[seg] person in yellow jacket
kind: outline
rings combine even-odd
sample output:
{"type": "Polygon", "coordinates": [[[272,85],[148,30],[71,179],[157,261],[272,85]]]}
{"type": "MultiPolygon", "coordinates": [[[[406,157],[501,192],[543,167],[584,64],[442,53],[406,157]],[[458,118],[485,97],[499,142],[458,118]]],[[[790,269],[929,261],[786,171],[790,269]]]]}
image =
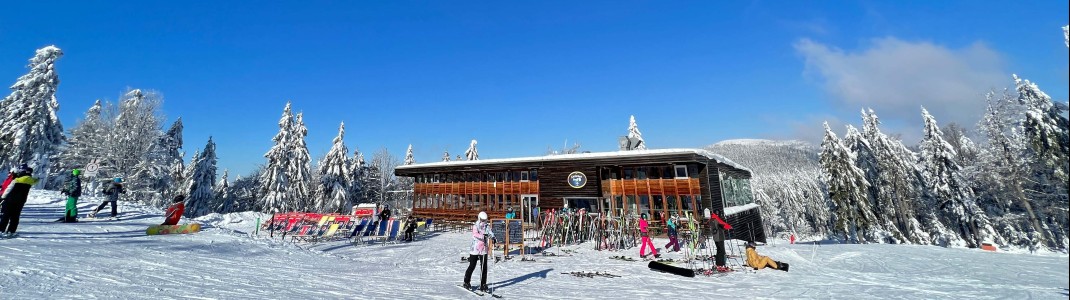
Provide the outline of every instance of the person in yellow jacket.
{"type": "Polygon", "coordinates": [[[768,257],[757,254],[755,250],[755,242],[748,242],[746,246],[746,264],[756,270],[764,268],[771,268],[784,271],[788,271],[789,265],[779,261],[775,261],[768,257]]]}

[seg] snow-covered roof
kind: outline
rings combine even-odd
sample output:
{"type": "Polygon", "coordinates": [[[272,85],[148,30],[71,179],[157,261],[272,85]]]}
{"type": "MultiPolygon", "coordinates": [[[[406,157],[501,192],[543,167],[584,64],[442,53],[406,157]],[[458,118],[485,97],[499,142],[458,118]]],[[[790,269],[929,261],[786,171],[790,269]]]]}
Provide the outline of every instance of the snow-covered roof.
{"type": "Polygon", "coordinates": [[[676,148],[674,149],[632,150],[624,151],[585,153],[568,154],[528,157],[497,159],[489,159],[458,161],[437,162],[400,166],[396,167],[396,170],[401,170],[417,168],[442,167],[474,166],[485,165],[509,163],[527,163],[595,159],[608,158],[624,158],[663,155],[686,154],[697,154],[738,169],[753,173],[750,169],[734,162],[718,154],[703,149],[683,148],[676,148]]]}
{"type": "Polygon", "coordinates": [[[724,214],[725,216],[729,216],[745,211],[759,207],[759,205],[754,203],[749,203],[744,205],[734,206],[724,208],[724,214]]]}

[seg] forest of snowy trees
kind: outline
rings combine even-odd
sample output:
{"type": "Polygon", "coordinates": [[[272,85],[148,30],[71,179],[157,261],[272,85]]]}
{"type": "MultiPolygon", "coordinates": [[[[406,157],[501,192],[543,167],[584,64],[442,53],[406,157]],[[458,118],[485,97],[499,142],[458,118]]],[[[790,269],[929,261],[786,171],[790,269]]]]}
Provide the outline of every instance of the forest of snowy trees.
{"type": "Polygon", "coordinates": [[[920,108],[924,123],[923,138],[914,151],[901,141],[881,131],[879,118],[873,110],[861,111],[861,129],[847,124],[842,138],[826,125],[825,137],[820,148],[801,142],[782,142],[751,140],[724,141],[707,148],[754,169],[753,188],[756,200],[762,206],[763,216],[770,232],[793,232],[854,242],[930,244],[934,245],[976,247],[983,243],[1021,247],[1066,250],[1068,243],[1068,143],[1067,104],[1053,101],[1033,83],[1014,76],[1015,90],[988,93],[986,113],[973,131],[953,123],[942,126],[926,109],[920,108]]]}
{"type": "MultiPolygon", "coordinates": [[[[365,162],[363,153],[355,150],[350,157],[344,142],[344,124],[340,126],[330,151],[312,168],[312,160],[305,139],[307,130],[301,113],[293,114],[289,102],[285,106],[273,147],[265,154],[266,162],[250,174],[229,181],[226,169],[219,175],[215,143],[210,137],[203,148],[197,149],[189,162],[184,161],[182,118],[177,118],[166,127],[167,119],[162,110],[164,100],[161,92],[128,88],[115,103],[98,99],[67,133],[56,115],[60,103],[55,96],[60,81],[54,65],[64,53],[54,45],[38,49],[28,66],[29,71],[11,86],[12,92],[0,102],[0,136],[0,165],[5,173],[11,168],[24,163],[36,170],[33,175],[42,179],[38,187],[57,190],[75,168],[84,168],[93,162],[101,167],[95,175],[83,177],[85,193],[90,194],[97,192],[115,177],[124,178],[128,192],[122,196],[122,201],[137,201],[159,207],[166,206],[175,195],[186,195],[186,217],[195,217],[211,213],[251,210],[264,211],[285,211],[348,212],[352,205],[367,202],[388,203],[405,208],[406,190],[411,190],[412,182],[392,175],[399,160],[384,148],[375,153],[370,164],[365,162]]],[[[406,165],[415,163],[411,144],[406,153],[406,165]]]]}

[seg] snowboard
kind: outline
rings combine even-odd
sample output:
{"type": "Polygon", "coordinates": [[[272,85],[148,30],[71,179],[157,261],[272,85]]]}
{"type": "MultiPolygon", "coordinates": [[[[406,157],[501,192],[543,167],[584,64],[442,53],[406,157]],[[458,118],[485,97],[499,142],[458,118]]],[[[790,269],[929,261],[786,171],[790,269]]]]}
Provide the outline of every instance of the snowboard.
{"type": "Polygon", "coordinates": [[[182,234],[194,233],[200,231],[201,225],[197,223],[189,223],[191,224],[177,225],[154,225],[147,228],[146,233],[148,235],[182,234]]]}

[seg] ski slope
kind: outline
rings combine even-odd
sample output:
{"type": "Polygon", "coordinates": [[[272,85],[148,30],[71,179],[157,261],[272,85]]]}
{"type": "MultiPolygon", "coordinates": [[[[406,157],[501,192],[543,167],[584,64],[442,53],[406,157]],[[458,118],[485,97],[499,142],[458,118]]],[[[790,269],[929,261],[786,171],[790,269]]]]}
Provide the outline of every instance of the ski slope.
{"type": "MultiPolygon", "coordinates": [[[[459,288],[467,263],[460,260],[469,248],[467,233],[438,231],[423,235],[413,243],[356,245],[341,241],[314,244],[296,244],[251,234],[258,214],[249,212],[224,215],[213,214],[196,219],[205,226],[200,233],[185,235],[145,236],[145,227],[162,222],[162,210],[121,202],[119,221],[93,221],[70,224],[52,222],[62,215],[63,203],[58,192],[34,190],[22,216],[19,238],[0,240],[0,299],[475,299],[482,298],[459,288]]],[[[791,264],[791,272],[769,270],[733,272],[723,276],[687,278],[648,270],[644,261],[631,262],[609,259],[614,255],[638,256],[638,248],[615,252],[593,250],[590,244],[547,249],[560,256],[535,256],[536,262],[508,260],[490,264],[489,285],[506,299],[654,299],[668,297],[753,299],[758,298],[785,299],[870,298],[924,299],[1002,298],[1019,299],[1066,299],[1068,295],[1068,255],[1055,253],[1028,254],[908,245],[843,245],[787,244],[777,241],[757,248],[760,253],[791,264]],[[564,272],[607,272],[622,277],[575,277],[564,272]]],[[[82,215],[100,203],[98,198],[88,197],[79,202],[82,215]]],[[[679,253],[668,253],[662,258],[680,258],[679,253]]],[[[478,269],[472,281],[478,285],[478,269]]],[[[655,244],[664,245],[666,240],[655,240],[655,244]]]]}

